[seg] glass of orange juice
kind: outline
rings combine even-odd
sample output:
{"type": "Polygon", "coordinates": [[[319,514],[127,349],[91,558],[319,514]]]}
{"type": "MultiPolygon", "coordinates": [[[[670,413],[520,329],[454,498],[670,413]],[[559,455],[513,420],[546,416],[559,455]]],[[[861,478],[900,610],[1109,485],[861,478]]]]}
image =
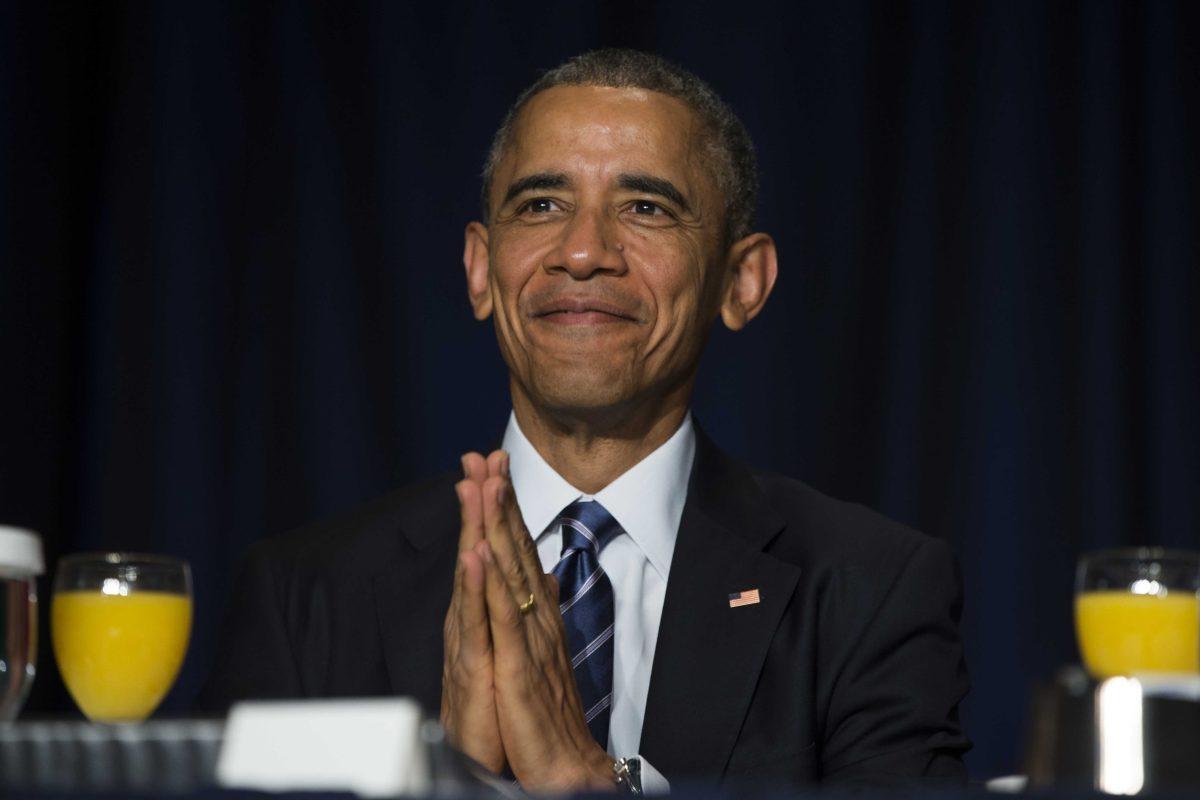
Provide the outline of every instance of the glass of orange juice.
{"type": "Polygon", "coordinates": [[[54,586],[51,608],[51,638],[58,667],[70,694],[89,720],[101,722],[133,722],[143,720],[154,711],[173,683],[182,664],[190,637],[192,600],[190,568],[185,561],[167,556],[127,553],[75,554],[60,559],[54,586]]]}
{"type": "Polygon", "coordinates": [[[1093,552],[1085,555],[1078,564],[1076,579],[1075,616],[1077,637],[1085,666],[1095,679],[1142,673],[1200,673],[1200,553],[1158,548],[1134,548],[1093,552]]]}

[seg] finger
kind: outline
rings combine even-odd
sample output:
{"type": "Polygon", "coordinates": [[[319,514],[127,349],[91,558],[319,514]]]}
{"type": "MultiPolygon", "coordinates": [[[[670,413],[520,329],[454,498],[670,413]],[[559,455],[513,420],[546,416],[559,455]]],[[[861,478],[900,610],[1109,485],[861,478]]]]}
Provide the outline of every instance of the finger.
{"type": "Polygon", "coordinates": [[[453,589],[443,627],[444,655],[448,664],[456,650],[458,635],[458,627],[460,619],[460,598],[464,568],[461,562],[456,564],[453,582],[453,589]]]}
{"type": "Polygon", "coordinates": [[[463,455],[461,460],[464,474],[464,478],[480,484],[485,480],[488,474],[488,469],[484,458],[480,453],[474,452],[470,452],[463,455]]]}
{"type": "Polygon", "coordinates": [[[553,661],[561,661],[558,657],[559,651],[566,651],[566,636],[562,618],[559,611],[558,586],[553,575],[546,574],[539,577],[536,604],[531,613],[525,615],[522,621],[530,660],[540,668],[545,669],[547,664],[553,661]]]}
{"type": "Polygon", "coordinates": [[[534,539],[526,527],[510,481],[504,494],[502,507],[527,583],[542,599],[546,597],[543,593],[543,580],[544,572],[534,539]]]}
{"type": "Polygon", "coordinates": [[[512,596],[519,604],[527,601],[531,593],[531,582],[526,574],[509,525],[502,495],[511,492],[511,488],[506,480],[497,476],[488,478],[483,487],[483,510],[485,537],[490,547],[498,573],[508,586],[512,596]]]}
{"type": "Polygon", "coordinates": [[[506,452],[502,450],[496,450],[489,454],[486,460],[486,473],[487,477],[499,476],[502,477],[507,477],[507,468],[508,456],[506,452]]]}
{"type": "Polygon", "coordinates": [[[484,595],[485,569],[483,560],[473,548],[458,555],[461,568],[459,608],[460,638],[464,654],[470,658],[472,665],[478,663],[475,659],[485,658],[490,644],[489,625],[484,595]]]}
{"type": "Polygon", "coordinates": [[[466,566],[460,556],[455,568],[452,593],[443,631],[444,646],[447,656],[458,653],[460,649],[462,617],[462,596],[465,590],[464,583],[466,572],[466,566]]]}
{"type": "Polygon", "coordinates": [[[444,653],[447,664],[456,661],[461,650],[462,603],[461,599],[464,589],[465,566],[460,558],[456,565],[453,588],[443,630],[444,653]]]}
{"type": "Polygon", "coordinates": [[[518,607],[496,561],[494,551],[485,540],[475,548],[485,562],[484,579],[485,603],[495,657],[496,670],[510,676],[518,674],[526,662],[525,645],[521,624],[521,616],[518,607]]]}
{"type": "Polygon", "coordinates": [[[460,505],[460,537],[458,549],[460,553],[472,549],[476,543],[482,540],[484,536],[484,526],[482,496],[479,484],[470,479],[465,479],[455,484],[455,489],[460,505]]]}

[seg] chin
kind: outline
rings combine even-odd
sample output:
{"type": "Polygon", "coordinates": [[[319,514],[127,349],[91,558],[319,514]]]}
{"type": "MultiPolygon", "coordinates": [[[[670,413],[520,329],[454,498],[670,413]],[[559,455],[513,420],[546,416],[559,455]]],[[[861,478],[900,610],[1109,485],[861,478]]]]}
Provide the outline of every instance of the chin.
{"type": "Polygon", "coordinates": [[[593,370],[582,370],[560,371],[533,377],[532,386],[537,403],[546,409],[564,413],[584,415],[616,409],[627,405],[635,394],[628,383],[628,377],[623,374],[611,374],[606,371],[593,370]]]}

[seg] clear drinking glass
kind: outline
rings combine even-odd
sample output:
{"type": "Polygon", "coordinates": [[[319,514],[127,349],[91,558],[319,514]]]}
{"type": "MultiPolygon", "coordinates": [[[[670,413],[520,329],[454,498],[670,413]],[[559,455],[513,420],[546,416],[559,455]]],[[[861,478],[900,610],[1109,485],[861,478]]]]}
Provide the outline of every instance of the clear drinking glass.
{"type": "Polygon", "coordinates": [[[190,568],[185,561],[168,556],[127,553],[74,554],[60,560],[56,576],[51,611],[51,633],[56,660],[63,680],[76,703],[90,720],[104,722],[142,721],[154,711],[176,679],[187,649],[192,618],[192,594],[190,568]]]}
{"type": "Polygon", "coordinates": [[[1133,548],[1091,552],[1080,558],[1076,578],[1075,615],[1077,638],[1085,666],[1095,679],[1140,673],[1199,673],[1200,665],[1200,553],[1158,548],[1133,548]]]}
{"type": "Polygon", "coordinates": [[[36,577],[45,571],[41,543],[37,534],[23,529],[0,526],[0,722],[14,720],[18,714],[27,696],[36,673],[37,627],[37,596],[36,577]]]}

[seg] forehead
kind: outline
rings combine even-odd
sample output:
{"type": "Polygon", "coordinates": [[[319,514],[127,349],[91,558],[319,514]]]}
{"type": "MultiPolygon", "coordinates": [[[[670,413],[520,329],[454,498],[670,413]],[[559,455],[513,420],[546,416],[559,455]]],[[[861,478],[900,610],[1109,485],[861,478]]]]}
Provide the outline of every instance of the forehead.
{"type": "Polygon", "coordinates": [[[684,102],[660,93],[642,89],[586,86],[557,86],[531,97],[517,118],[513,136],[499,170],[501,182],[531,172],[556,171],[600,178],[631,171],[659,174],[697,189],[702,176],[700,130],[696,116],[684,102]]]}

